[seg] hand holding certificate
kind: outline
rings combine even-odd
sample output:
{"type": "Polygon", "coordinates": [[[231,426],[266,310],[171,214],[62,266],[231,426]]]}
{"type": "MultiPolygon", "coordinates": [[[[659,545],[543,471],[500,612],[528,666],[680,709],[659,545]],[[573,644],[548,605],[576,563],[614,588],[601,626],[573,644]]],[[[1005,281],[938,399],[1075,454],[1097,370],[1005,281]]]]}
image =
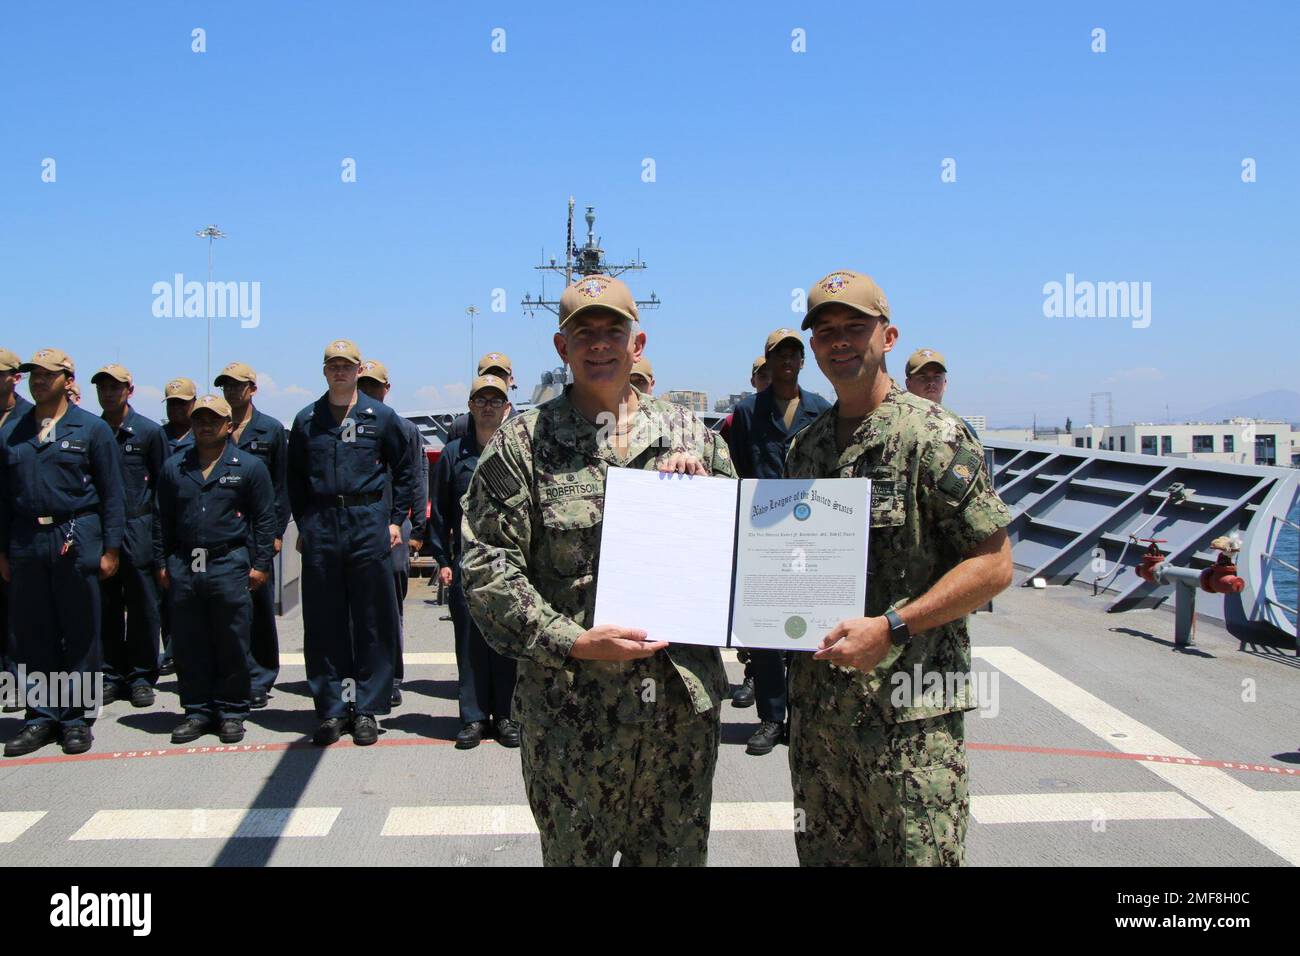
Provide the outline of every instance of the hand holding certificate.
{"type": "Polygon", "coordinates": [[[862,616],[865,607],[870,481],[866,479],[780,480],[688,477],[614,468],[608,472],[594,621],[643,629],[651,640],[707,645],[817,651],[824,635],[841,621],[862,616]]]}

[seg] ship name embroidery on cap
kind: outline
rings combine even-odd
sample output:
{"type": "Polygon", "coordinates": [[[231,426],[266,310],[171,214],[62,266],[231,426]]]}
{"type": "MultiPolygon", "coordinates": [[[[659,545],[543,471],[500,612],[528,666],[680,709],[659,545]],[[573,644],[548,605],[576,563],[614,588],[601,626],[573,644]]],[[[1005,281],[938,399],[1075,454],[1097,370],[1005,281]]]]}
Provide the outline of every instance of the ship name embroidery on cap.
{"type": "Polygon", "coordinates": [[[579,291],[584,295],[591,298],[595,298],[604,292],[605,286],[602,282],[596,279],[590,279],[580,287],[579,291]]]}

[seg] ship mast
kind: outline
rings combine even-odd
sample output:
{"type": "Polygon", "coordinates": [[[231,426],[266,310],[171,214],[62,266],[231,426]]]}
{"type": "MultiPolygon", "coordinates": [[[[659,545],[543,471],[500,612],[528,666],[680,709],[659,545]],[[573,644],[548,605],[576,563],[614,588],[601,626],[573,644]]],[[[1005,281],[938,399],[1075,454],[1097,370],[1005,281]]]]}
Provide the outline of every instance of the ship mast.
{"type": "MultiPolygon", "coordinates": [[[[554,256],[548,262],[533,268],[543,273],[542,291],[537,298],[527,293],[521,304],[526,315],[535,315],[539,309],[544,309],[559,317],[559,301],[546,298],[544,283],[546,271],[563,275],[565,288],[581,277],[598,274],[616,277],[625,272],[643,270],[647,267],[638,254],[632,262],[617,264],[607,262],[599,238],[594,235],[595,206],[586,206],[585,220],[587,224],[586,243],[580,247],[575,244],[573,235],[574,199],[569,196],[566,238],[566,261],[561,267],[554,256]]],[[[660,301],[652,290],[649,299],[635,301],[639,310],[659,308],[660,301]]]]}

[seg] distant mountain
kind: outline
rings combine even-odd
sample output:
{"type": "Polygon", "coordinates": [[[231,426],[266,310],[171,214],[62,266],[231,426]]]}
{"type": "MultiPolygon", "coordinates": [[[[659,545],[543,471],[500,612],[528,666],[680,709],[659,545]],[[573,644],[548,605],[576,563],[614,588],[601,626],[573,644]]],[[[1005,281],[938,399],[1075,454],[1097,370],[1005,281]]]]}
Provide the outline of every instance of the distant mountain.
{"type": "Polygon", "coordinates": [[[1290,422],[1300,422],[1300,393],[1289,390],[1273,390],[1247,398],[1224,402],[1208,407],[1187,416],[1190,421],[1216,421],[1237,417],[1279,420],[1290,422]]]}

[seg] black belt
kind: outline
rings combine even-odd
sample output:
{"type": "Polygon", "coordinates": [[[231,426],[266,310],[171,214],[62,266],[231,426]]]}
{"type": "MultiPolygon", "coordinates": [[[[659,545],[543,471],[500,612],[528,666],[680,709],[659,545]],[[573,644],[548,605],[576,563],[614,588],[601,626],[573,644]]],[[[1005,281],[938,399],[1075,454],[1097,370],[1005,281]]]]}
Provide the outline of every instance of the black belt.
{"type": "Polygon", "coordinates": [[[215,560],[226,556],[238,549],[247,549],[246,542],[232,542],[211,547],[195,546],[188,552],[182,550],[175,553],[183,560],[191,559],[193,550],[201,550],[205,552],[205,560],[215,560]]]}
{"type": "Polygon", "coordinates": [[[59,513],[52,515],[34,516],[33,520],[39,526],[56,526],[86,515],[98,513],[98,507],[91,507],[67,513],[59,513]]]}
{"type": "Polygon", "coordinates": [[[315,500],[318,505],[325,507],[346,507],[370,505],[383,499],[383,493],[379,491],[358,495],[316,495],[315,500]]]}

